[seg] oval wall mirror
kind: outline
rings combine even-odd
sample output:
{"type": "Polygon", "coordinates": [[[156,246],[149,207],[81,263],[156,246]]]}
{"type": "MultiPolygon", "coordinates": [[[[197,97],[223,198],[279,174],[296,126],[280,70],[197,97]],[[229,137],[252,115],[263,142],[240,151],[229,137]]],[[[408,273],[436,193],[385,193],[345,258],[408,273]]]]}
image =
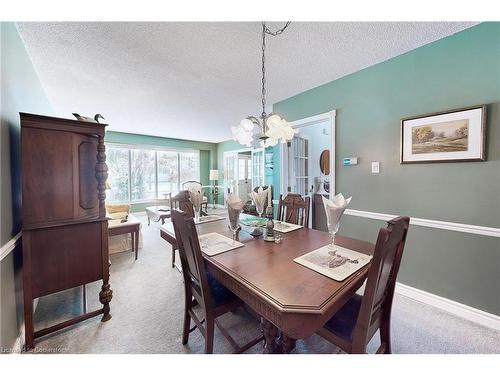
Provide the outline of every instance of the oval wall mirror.
{"type": "Polygon", "coordinates": [[[330,151],[327,149],[323,151],[322,152],[320,156],[320,169],[323,174],[327,176],[330,174],[330,151]]]}

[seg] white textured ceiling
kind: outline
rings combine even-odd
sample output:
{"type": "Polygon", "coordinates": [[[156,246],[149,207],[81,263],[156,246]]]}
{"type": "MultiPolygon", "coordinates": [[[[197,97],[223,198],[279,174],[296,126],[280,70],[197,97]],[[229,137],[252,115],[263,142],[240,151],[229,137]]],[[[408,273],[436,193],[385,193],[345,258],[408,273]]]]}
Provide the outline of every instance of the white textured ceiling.
{"type": "MultiPolygon", "coordinates": [[[[230,138],[230,126],[238,123],[245,115],[260,115],[260,62],[261,26],[259,22],[209,23],[165,22],[155,23],[99,22],[95,23],[19,23],[18,27],[42,83],[58,115],[70,118],[73,111],[84,115],[103,114],[112,130],[184,139],[219,142],[230,138]]],[[[455,22],[403,22],[399,23],[379,22],[320,23],[308,22],[293,22],[281,36],[267,38],[268,103],[270,104],[401,54],[469,27],[475,23],[455,22]]],[[[283,24],[269,23],[272,29],[283,24]]]]}

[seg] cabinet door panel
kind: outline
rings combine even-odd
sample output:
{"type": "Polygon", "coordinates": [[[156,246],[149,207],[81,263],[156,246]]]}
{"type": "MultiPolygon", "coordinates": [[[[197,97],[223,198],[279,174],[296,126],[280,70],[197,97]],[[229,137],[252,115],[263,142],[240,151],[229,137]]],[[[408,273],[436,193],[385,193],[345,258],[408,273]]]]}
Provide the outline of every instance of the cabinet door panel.
{"type": "Polygon", "coordinates": [[[103,255],[100,221],[91,223],[71,225],[51,228],[31,230],[31,261],[32,289],[34,298],[95,281],[102,278],[103,269],[102,265],[103,255]]]}
{"type": "Polygon", "coordinates": [[[95,168],[97,161],[97,138],[78,134],[74,134],[75,154],[75,169],[78,173],[77,184],[74,188],[75,194],[78,198],[75,202],[75,219],[97,218],[99,214],[99,208],[97,184],[97,180],[95,174],[95,168]]]}
{"type": "Polygon", "coordinates": [[[71,133],[32,128],[24,128],[22,132],[22,143],[23,153],[22,157],[23,203],[23,225],[26,226],[72,219],[73,215],[73,168],[72,137],[71,133]]]}

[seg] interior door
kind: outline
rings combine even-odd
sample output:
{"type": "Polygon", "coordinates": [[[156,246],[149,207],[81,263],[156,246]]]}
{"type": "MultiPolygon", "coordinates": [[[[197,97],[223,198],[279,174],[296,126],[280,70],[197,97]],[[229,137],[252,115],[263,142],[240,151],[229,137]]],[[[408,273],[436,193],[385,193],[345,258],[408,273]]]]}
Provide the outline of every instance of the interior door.
{"type": "Polygon", "coordinates": [[[310,141],[309,137],[303,136],[300,133],[295,135],[293,139],[289,142],[287,144],[286,150],[288,162],[288,172],[286,175],[286,182],[287,192],[299,194],[303,196],[310,194],[309,171],[309,167],[310,141]]]}
{"type": "Polygon", "coordinates": [[[225,204],[226,198],[229,193],[237,193],[237,186],[238,158],[238,153],[225,153],[224,156],[224,206],[225,204]]]}
{"type": "Polygon", "coordinates": [[[248,154],[238,154],[238,195],[243,201],[247,201],[249,198],[248,194],[251,192],[252,186],[251,173],[252,175],[252,161],[250,153],[248,154]]]}
{"type": "Polygon", "coordinates": [[[265,161],[264,148],[259,148],[257,149],[253,149],[251,153],[252,161],[252,177],[251,175],[252,183],[252,188],[265,185],[265,167],[264,169],[265,161]]]}

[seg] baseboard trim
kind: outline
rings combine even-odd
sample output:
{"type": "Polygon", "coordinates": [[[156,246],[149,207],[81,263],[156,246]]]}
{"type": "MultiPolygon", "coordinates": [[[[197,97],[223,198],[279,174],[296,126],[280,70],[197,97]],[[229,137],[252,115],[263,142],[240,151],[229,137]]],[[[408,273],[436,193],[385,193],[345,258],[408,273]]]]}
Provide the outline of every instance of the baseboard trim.
{"type": "MultiPolygon", "coordinates": [[[[21,232],[19,232],[5,244],[0,248],[0,262],[6,257],[20,244],[21,240],[21,232]]],[[[21,353],[24,345],[25,331],[24,320],[20,327],[19,333],[11,349],[10,354],[17,354],[21,353]]]]}
{"type": "Polygon", "coordinates": [[[24,321],[19,331],[19,335],[16,340],[14,344],[10,353],[11,354],[20,354],[22,353],[25,341],[25,328],[24,321]]]}
{"type": "MultiPolygon", "coordinates": [[[[25,344],[25,324],[24,319],[20,327],[18,336],[14,344],[10,353],[11,354],[21,354],[23,351],[25,344]]],[[[33,300],[33,314],[35,313],[39,300],[39,298],[37,298],[33,300]]]]}
{"type": "Polygon", "coordinates": [[[20,240],[21,236],[21,232],[19,232],[4,245],[0,248],[0,261],[4,259],[8,254],[10,254],[18,244],[20,240]]]}
{"type": "Polygon", "coordinates": [[[406,297],[437,308],[444,311],[467,320],[495,330],[500,331],[500,316],[483,311],[437,295],[412,287],[397,282],[395,292],[406,297]]]}
{"type": "MultiPolygon", "coordinates": [[[[480,226],[460,223],[418,218],[411,217],[410,224],[418,226],[461,232],[486,236],[496,237],[500,238],[500,228],[480,226]]],[[[390,220],[398,216],[398,215],[380,213],[365,211],[350,209],[346,209],[345,214],[353,216],[386,221],[390,220]]]]}

